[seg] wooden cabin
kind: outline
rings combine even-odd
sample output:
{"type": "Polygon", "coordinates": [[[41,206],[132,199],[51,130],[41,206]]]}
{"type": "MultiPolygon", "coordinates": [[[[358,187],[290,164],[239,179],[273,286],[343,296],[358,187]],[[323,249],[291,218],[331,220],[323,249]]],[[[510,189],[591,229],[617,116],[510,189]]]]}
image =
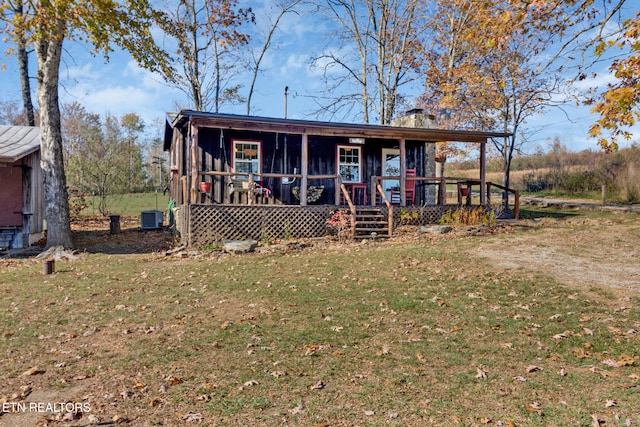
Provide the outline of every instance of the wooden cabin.
{"type": "MultiPolygon", "coordinates": [[[[480,176],[476,179],[463,181],[462,185],[478,185],[481,205],[486,202],[486,184],[484,174],[486,143],[489,138],[505,136],[499,133],[443,130],[434,128],[432,121],[424,118],[420,111],[414,111],[400,122],[404,126],[391,126],[337,123],[222,114],[185,110],[168,118],[164,148],[170,151],[171,178],[170,193],[176,207],[176,226],[191,245],[196,241],[240,238],[282,237],[282,232],[296,238],[326,234],[326,218],[337,209],[350,209],[354,214],[365,207],[391,225],[393,205],[404,207],[434,207],[433,220],[437,221],[446,206],[446,178],[436,176],[436,143],[444,140],[478,144],[480,155],[480,176]],[[412,123],[420,123],[420,127],[413,127],[412,123]]],[[[392,232],[390,225],[383,231],[392,232]]]]}
{"type": "Polygon", "coordinates": [[[44,219],[44,200],[43,179],[40,164],[40,145],[39,128],[22,126],[0,126],[0,249],[19,248],[30,245],[43,237],[44,219]]]}

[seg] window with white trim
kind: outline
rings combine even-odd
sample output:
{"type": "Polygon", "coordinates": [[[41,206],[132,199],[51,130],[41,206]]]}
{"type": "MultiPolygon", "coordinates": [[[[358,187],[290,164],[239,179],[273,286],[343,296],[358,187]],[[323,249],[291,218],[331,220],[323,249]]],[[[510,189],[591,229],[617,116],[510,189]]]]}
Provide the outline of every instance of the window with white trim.
{"type": "Polygon", "coordinates": [[[361,148],[352,146],[338,146],[337,160],[338,172],[343,182],[348,183],[361,183],[361,148]]]}
{"type": "MultiPolygon", "coordinates": [[[[260,141],[239,140],[233,140],[233,167],[235,172],[250,173],[257,174],[261,172],[261,145],[260,141]]],[[[249,177],[243,176],[238,176],[235,178],[245,180],[249,177]]],[[[255,180],[259,180],[260,178],[256,176],[255,180]]]]}

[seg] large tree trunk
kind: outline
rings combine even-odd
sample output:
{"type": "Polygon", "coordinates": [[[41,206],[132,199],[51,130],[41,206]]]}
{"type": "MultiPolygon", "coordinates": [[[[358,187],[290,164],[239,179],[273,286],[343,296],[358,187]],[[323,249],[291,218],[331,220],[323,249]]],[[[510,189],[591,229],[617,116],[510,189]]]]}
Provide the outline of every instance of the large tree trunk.
{"type": "Polygon", "coordinates": [[[63,42],[62,29],[57,37],[53,36],[48,40],[41,40],[36,43],[36,53],[38,64],[37,80],[38,84],[37,90],[39,107],[41,150],[41,165],[43,172],[45,195],[45,216],[47,223],[47,248],[59,246],[66,248],[72,248],[69,212],[68,196],[64,170],[61,125],[58,94],[59,68],[63,42]]]}
{"type": "MultiPolygon", "coordinates": [[[[24,34],[21,32],[16,40],[18,61],[24,112],[27,126],[35,126],[34,108],[31,97],[31,92],[29,76],[29,58],[27,50],[27,43],[24,34]]],[[[14,7],[14,12],[22,17],[23,11],[23,7],[22,2],[18,2],[14,7]]]]}

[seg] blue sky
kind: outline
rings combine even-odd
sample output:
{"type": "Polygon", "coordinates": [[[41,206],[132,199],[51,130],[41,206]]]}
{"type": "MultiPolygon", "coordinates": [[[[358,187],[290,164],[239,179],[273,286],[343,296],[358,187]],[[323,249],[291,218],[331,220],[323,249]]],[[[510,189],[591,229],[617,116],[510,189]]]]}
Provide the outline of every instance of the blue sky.
{"type": "MultiPolygon", "coordinates": [[[[165,84],[160,77],[138,67],[126,52],[115,52],[107,63],[102,56],[92,56],[85,46],[72,42],[67,42],[61,73],[60,99],[62,103],[78,101],[90,111],[101,114],[119,115],[135,112],[142,116],[150,132],[161,136],[162,129],[161,125],[166,113],[188,105],[187,99],[182,92],[165,84]]],[[[317,54],[328,44],[324,34],[330,23],[319,16],[307,14],[288,14],[282,21],[271,48],[264,61],[252,102],[252,114],[276,117],[283,117],[284,87],[289,86],[288,109],[288,118],[312,119],[309,115],[316,107],[313,97],[318,96],[323,87],[318,70],[309,66],[310,55],[317,54]]],[[[546,114],[530,118],[526,127],[530,132],[527,152],[534,152],[539,148],[545,149],[555,137],[571,150],[597,149],[595,141],[588,138],[587,133],[589,126],[596,118],[587,107],[576,107],[569,103],[564,108],[565,113],[557,109],[550,109],[546,114]]],[[[20,101],[20,90],[15,58],[3,56],[0,61],[6,65],[6,71],[0,71],[0,101],[20,101]]],[[[612,78],[606,72],[580,82],[581,86],[606,84],[612,78]]],[[[242,105],[237,107],[225,108],[224,112],[244,114],[246,107],[242,105]]],[[[263,7],[254,7],[259,22],[269,10],[263,7]]],[[[417,84],[412,95],[418,97],[421,89],[417,84]]],[[[0,42],[0,48],[4,53],[5,47],[0,42]]],[[[621,141],[621,147],[630,144],[621,141]]],[[[635,134],[640,136],[640,130],[635,134]]]]}

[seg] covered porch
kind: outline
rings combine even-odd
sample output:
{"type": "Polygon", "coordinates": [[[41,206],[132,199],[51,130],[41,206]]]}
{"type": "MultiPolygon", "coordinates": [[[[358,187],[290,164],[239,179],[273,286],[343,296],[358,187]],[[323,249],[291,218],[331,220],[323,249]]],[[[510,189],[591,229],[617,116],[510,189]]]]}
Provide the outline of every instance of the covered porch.
{"type": "MultiPolygon", "coordinates": [[[[301,219],[285,218],[280,219],[291,236],[310,237],[327,233],[326,218],[336,209],[349,209],[355,223],[359,211],[373,208],[378,228],[391,235],[397,215],[393,208],[420,208],[421,212],[429,212],[430,222],[436,222],[445,211],[464,205],[488,205],[495,184],[485,181],[486,145],[489,138],[504,137],[502,133],[447,130],[440,129],[322,122],[220,114],[184,110],[171,118],[165,132],[165,149],[170,151],[171,172],[170,195],[183,216],[177,227],[189,235],[205,220],[194,212],[212,211],[242,212],[243,222],[257,223],[264,211],[268,217],[292,215],[301,219]],[[473,144],[479,148],[479,176],[473,179],[449,177],[436,173],[436,142],[451,141],[473,144]],[[311,217],[322,217],[321,225],[310,228],[302,223],[315,222],[300,212],[308,212],[311,217]],[[453,187],[456,191],[453,197],[446,195],[453,187]]],[[[239,224],[240,219],[227,217],[205,227],[211,235],[222,237],[230,234],[220,232],[232,223],[239,224]]]]}

